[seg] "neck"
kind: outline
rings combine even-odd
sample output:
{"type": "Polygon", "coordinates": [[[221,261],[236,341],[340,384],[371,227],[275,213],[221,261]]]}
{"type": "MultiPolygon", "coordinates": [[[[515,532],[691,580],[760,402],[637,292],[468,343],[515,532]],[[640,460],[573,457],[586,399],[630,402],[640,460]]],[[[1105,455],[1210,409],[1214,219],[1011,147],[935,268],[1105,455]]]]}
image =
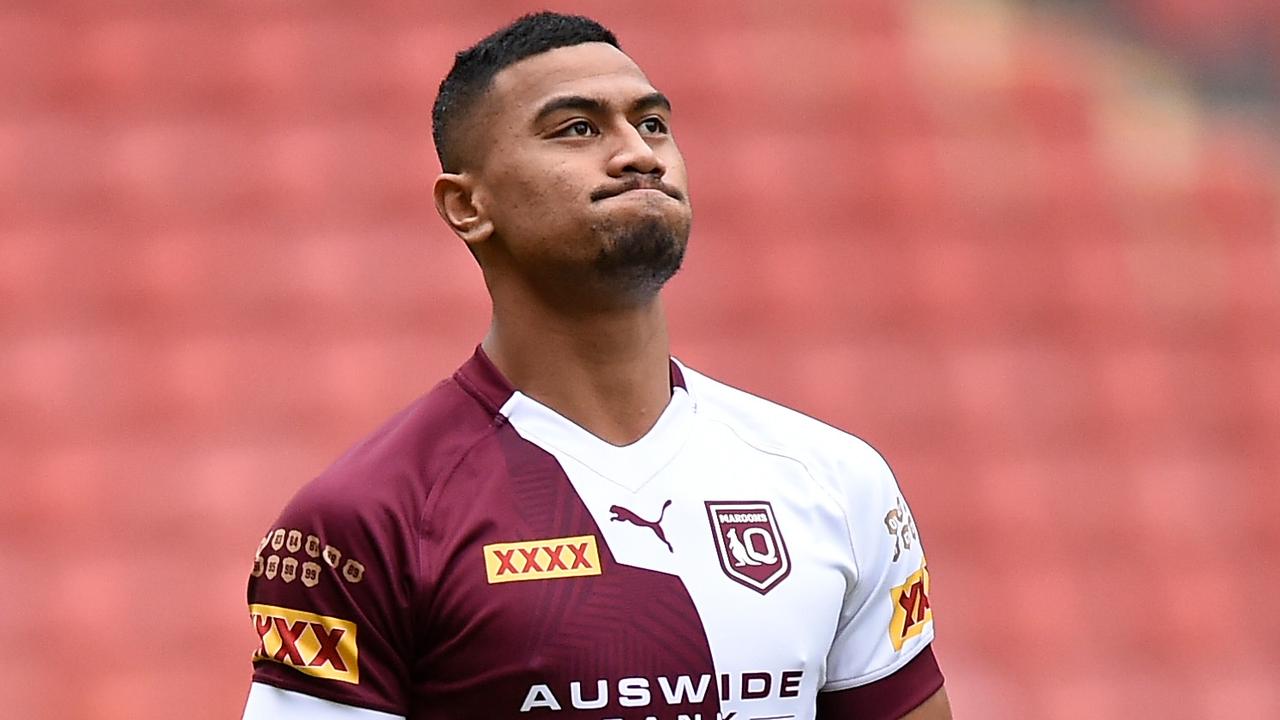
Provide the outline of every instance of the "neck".
{"type": "Polygon", "coordinates": [[[593,313],[576,312],[571,314],[556,312],[524,295],[518,302],[505,302],[495,293],[493,322],[482,346],[489,358],[517,389],[605,441],[615,445],[627,445],[644,436],[656,423],[670,399],[669,339],[661,302],[656,296],[644,304],[593,313]]]}

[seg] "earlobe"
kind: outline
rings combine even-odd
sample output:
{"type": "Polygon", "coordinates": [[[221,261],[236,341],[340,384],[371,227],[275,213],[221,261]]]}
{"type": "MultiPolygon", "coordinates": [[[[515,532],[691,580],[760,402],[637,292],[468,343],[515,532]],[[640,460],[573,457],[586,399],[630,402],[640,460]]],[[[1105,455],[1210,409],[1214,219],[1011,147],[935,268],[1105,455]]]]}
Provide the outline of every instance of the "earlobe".
{"type": "Polygon", "coordinates": [[[465,174],[443,173],[437,177],[433,187],[433,193],[437,211],[441,217],[460,238],[474,249],[479,244],[488,239],[492,232],[492,224],[485,211],[482,194],[478,193],[472,178],[465,174]]]}

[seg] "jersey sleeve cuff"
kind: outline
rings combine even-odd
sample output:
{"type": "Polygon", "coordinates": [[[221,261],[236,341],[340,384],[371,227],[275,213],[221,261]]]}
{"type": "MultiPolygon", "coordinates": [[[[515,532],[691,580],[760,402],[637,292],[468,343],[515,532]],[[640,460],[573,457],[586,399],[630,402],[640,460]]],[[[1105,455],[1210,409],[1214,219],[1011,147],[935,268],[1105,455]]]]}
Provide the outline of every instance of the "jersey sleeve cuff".
{"type": "Polygon", "coordinates": [[[257,661],[252,679],[252,683],[266,685],[284,691],[312,697],[329,702],[385,714],[395,717],[403,717],[406,713],[405,709],[393,703],[365,693],[356,694],[338,691],[331,683],[313,682],[282,665],[263,661],[257,661]]]}
{"type": "Polygon", "coordinates": [[[855,717],[865,720],[897,720],[916,708],[942,687],[944,679],[931,647],[927,646],[911,660],[891,675],[867,684],[840,690],[820,692],[817,699],[817,718],[821,719],[855,717]]]}
{"type": "Polygon", "coordinates": [[[406,720],[403,715],[391,714],[336,702],[255,681],[251,686],[242,720],[406,720]]]}

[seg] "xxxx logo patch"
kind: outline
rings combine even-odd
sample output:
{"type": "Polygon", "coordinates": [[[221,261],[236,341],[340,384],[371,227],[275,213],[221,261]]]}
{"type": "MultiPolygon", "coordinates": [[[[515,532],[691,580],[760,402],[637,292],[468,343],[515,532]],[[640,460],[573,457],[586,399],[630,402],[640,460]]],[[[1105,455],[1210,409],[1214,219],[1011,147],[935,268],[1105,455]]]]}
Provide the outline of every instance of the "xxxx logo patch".
{"type": "Polygon", "coordinates": [[[485,545],[483,549],[488,584],[533,580],[540,580],[600,575],[601,568],[596,537],[589,535],[553,539],[485,545]]]}
{"type": "Polygon", "coordinates": [[[895,651],[900,651],[907,640],[922,633],[926,625],[932,622],[933,618],[929,597],[930,581],[927,566],[922,562],[921,567],[902,584],[894,587],[890,591],[894,613],[890,622],[889,635],[895,651]]]}
{"type": "Polygon", "coordinates": [[[282,663],[312,676],[355,684],[359,683],[357,635],[357,626],[350,621],[271,605],[251,604],[249,607],[260,642],[254,658],[282,663]]]}

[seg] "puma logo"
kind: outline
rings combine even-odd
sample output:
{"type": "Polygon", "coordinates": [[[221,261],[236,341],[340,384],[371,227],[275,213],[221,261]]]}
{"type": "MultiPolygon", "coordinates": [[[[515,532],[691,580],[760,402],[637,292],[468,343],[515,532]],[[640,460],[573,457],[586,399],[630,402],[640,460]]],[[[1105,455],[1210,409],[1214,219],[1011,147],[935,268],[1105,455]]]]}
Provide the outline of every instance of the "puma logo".
{"type": "Polygon", "coordinates": [[[667,539],[661,525],[667,508],[673,503],[668,499],[663,505],[659,517],[656,521],[645,520],[629,509],[616,505],[610,506],[610,512],[614,514],[610,521],[619,522],[629,522],[635,525],[651,529],[655,534],[668,548],[670,552],[674,552],[673,548],[667,539]]]}

